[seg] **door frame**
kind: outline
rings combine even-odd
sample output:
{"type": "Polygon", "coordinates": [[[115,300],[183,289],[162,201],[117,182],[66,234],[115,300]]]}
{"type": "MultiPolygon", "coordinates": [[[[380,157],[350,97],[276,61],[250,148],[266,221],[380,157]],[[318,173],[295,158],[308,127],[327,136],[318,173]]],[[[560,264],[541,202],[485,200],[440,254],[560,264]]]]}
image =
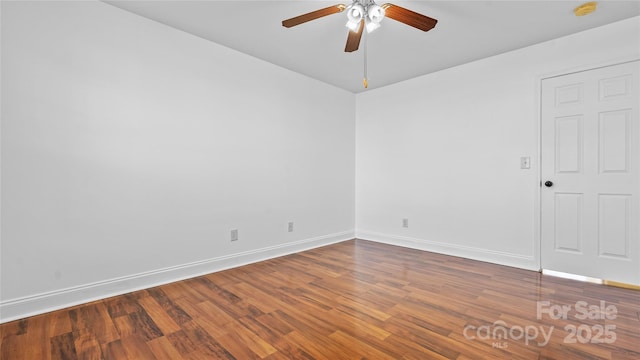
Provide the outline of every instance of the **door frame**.
{"type": "Polygon", "coordinates": [[[536,137],[535,145],[536,143],[535,156],[537,168],[534,201],[534,255],[535,261],[540,272],[542,272],[542,240],[541,236],[542,232],[542,225],[541,221],[542,213],[542,199],[541,195],[542,187],[542,169],[541,165],[542,153],[542,81],[548,79],[611,66],[619,65],[636,61],[640,61],[640,57],[634,56],[627,56],[601,62],[597,62],[575,66],[566,69],[540,73],[536,74],[535,89],[535,94],[534,125],[536,137]]]}

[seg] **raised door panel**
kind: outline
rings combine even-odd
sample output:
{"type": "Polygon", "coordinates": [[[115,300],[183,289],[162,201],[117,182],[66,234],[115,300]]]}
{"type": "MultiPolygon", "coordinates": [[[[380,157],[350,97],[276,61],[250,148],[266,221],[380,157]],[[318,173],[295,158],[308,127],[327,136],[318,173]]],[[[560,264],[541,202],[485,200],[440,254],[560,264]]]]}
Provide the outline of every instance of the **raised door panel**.
{"type": "Polygon", "coordinates": [[[629,109],[622,110],[603,112],[599,114],[599,167],[600,173],[626,173],[629,167],[630,143],[630,117],[631,113],[629,109]]]}
{"type": "Polygon", "coordinates": [[[630,260],[629,246],[630,214],[631,195],[612,195],[600,194],[598,201],[598,224],[599,228],[598,235],[599,256],[611,257],[630,260]]]}
{"type": "Polygon", "coordinates": [[[583,217],[583,194],[567,193],[555,193],[555,229],[554,233],[555,243],[555,249],[559,251],[577,253],[581,253],[583,217]]]}
{"type": "Polygon", "coordinates": [[[579,173],[582,171],[583,147],[582,116],[574,116],[560,117],[555,119],[555,154],[556,174],[569,173],[579,173]]]}

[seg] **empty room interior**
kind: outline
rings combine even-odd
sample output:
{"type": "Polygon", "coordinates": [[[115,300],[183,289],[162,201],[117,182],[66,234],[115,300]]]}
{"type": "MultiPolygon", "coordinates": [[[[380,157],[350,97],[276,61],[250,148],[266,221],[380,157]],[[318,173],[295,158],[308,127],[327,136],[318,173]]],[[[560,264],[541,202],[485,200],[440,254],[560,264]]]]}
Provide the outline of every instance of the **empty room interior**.
{"type": "Polygon", "coordinates": [[[640,359],[640,2],[636,1],[352,1],[110,1],[1,1],[0,359],[640,359]]]}

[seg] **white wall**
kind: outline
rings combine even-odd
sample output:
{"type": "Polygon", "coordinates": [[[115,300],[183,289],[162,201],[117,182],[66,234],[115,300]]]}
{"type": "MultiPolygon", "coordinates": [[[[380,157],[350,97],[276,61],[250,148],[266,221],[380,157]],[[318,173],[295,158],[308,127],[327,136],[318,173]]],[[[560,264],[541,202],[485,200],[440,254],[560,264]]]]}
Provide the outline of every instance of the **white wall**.
{"type": "Polygon", "coordinates": [[[99,2],[76,2],[2,2],[2,90],[1,321],[85,301],[353,237],[354,223],[355,95],[99,2]],[[239,241],[231,243],[228,236],[231,228],[239,229],[239,241]],[[287,221],[295,222],[295,231],[287,234],[287,221]]]}
{"type": "Polygon", "coordinates": [[[640,58],[640,18],[636,17],[616,23],[471,63],[357,95],[356,152],[356,237],[385,242],[532,269],[539,269],[539,170],[538,166],[539,104],[539,82],[544,77],[640,58]],[[520,170],[520,156],[530,156],[533,162],[530,170],[520,170]],[[402,228],[402,218],[409,218],[409,228],[402,228]]]}

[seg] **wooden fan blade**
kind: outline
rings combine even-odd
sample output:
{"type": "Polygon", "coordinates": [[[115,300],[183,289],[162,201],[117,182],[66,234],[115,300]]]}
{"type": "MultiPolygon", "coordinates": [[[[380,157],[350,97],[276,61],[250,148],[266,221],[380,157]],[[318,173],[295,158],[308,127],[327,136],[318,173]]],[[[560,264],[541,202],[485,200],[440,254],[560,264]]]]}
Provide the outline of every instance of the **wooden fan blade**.
{"type": "Polygon", "coordinates": [[[421,30],[426,32],[434,28],[437,24],[438,20],[423,15],[399,6],[388,3],[381,6],[385,11],[385,17],[390,18],[421,30]]]}
{"type": "Polygon", "coordinates": [[[282,26],[289,28],[313,20],[326,16],[337,13],[341,12],[347,7],[342,4],[336,5],[321,9],[311,12],[292,18],[282,21],[282,26]]]}
{"type": "Polygon", "coordinates": [[[352,52],[358,50],[360,41],[363,33],[364,25],[365,22],[363,18],[361,21],[357,31],[349,31],[345,48],[345,52],[352,52]]]}

